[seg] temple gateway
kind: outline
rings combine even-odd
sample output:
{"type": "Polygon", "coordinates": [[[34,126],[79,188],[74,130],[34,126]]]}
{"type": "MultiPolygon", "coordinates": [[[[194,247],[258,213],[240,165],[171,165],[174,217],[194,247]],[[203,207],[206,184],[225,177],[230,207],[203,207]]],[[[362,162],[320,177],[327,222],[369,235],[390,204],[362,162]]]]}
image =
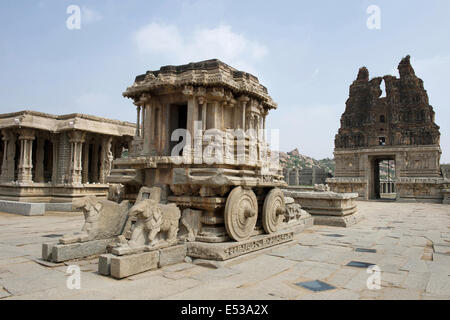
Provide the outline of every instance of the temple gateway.
{"type": "Polygon", "coordinates": [[[113,120],[82,114],[73,114],[57,116],[33,111],[22,111],[0,115],[0,128],[2,136],[0,143],[0,199],[5,200],[12,200],[30,202],[71,202],[73,199],[88,195],[94,195],[105,198],[109,187],[105,179],[110,173],[113,159],[122,157],[122,150],[127,149],[135,131],[135,125],[131,123],[113,120]]]}
{"type": "Polygon", "coordinates": [[[385,196],[404,201],[417,200],[435,202],[442,202],[450,182],[442,174],[440,164],[441,151],[439,126],[435,124],[435,114],[428,100],[428,96],[421,79],[417,77],[410,63],[410,56],[405,56],[398,66],[400,78],[388,75],[369,80],[369,71],[364,67],[360,69],[357,78],[350,87],[350,91],[345,110],[341,117],[341,126],[335,138],[335,160],[336,164],[335,177],[326,179],[332,190],[338,192],[357,192],[362,199],[378,199],[385,196]],[[386,96],[382,97],[381,82],[385,82],[386,96]]]}

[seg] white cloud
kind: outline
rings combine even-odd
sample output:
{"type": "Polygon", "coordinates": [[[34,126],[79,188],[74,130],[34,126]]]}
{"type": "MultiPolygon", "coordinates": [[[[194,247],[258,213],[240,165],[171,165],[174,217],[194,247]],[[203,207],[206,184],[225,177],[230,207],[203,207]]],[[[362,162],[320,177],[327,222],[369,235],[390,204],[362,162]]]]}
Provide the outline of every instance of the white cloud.
{"type": "Polygon", "coordinates": [[[221,25],[215,28],[208,28],[198,29],[190,33],[180,29],[175,25],[166,25],[153,22],[143,27],[133,34],[133,40],[140,54],[145,55],[158,55],[170,58],[171,63],[185,63],[215,58],[219,59],[238,68],[248,71],[252,71],[252,65],[256,62],[260,61],[267,55],[268,51],[267,47],[255,41],[250,40],[242,34],[237,33],[232,30],[231,26],[225,25],[221,25]]]}
{"type": "Polygon", "coordinates": [[[93,23],[99,21],[103,19],[103,16],[99,13],[93,9],[85,6],[84,5],[81,9],[81,15],[82,23],[84,23],[88,24],[93,23]]]}

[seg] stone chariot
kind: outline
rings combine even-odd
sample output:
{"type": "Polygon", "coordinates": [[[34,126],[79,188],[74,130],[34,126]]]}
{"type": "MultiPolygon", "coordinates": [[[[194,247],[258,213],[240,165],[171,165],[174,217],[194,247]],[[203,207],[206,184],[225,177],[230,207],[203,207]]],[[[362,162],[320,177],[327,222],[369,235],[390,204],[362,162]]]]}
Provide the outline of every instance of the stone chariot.
{"type": "Polygon", "coordinates": [[[192,231],[193,225],[186,225],[185,221],[195,221],[199,227],[195,228],[195,242],[217,243],[231,240],[244,241],[253,236],[276,233],[286,216],[285,198],[280,188],[286,186],[281,170],[266,142],[265,125],[269,110],[276,109],[277,105],[268,94],[266,88],[251,74],[237,70],[218,60],[209,60],[180,66],[169,66],[137,76],[133,84],[122,95],[132,99],[137,108],[137,127],[128,158],[115,159],[108,182],[124,185],[123,199],[134,201],[141,187],[160,187],[162,202],[175,203],[183,212],[182,222],[192,231]]]}

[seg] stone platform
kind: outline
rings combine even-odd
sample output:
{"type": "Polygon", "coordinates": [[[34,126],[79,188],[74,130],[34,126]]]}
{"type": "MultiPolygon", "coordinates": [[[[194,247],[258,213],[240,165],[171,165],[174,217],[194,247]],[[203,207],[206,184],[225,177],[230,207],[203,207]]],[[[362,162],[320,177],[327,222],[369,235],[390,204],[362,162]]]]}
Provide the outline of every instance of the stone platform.
{"type": "Polygon", "coordinates": [[[283,190],[285,196],[294,198],[295,202],[301,205],[304,210],[311,214],[314,218],[314,224],[319,225],[323,225],[343,227],[347,227],[353,225],[361,220],[362,216],[357,211],[356,201],[358,197],[358,193],[346,193],[324,192],[304,192],[287,190],[283,190]]]}
{"type": "Polygon", "coordinates": [[[42,203],[31,203],[14,201],[0,200],[0,211],[3,212],[23,215],[25,216],[29,216],[44,215],[46,208],[46,204],[42,203]]]}
{"type": "Polygon", "coordinates": [[[246,254],[291,241],[294,239],[294,231],[290,230],[286,231],[281,231],[276,233],[259,235],[250,238],[250,239],[239,242],[232,241],[220,243],[193,242],[187,243],[187,255],[194,258],[210,260],[222,261],[237,257],[246,254]]]}

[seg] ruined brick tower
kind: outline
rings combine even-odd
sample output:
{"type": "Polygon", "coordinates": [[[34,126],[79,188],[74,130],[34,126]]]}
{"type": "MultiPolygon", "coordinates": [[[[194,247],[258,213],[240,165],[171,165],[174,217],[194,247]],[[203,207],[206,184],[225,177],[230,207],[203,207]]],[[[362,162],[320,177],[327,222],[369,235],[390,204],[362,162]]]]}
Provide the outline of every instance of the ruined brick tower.
{"type": "Polygon", "coordinates": [[[356,79],[351,85],[345,110],[341,117],[341,126],[335,138],[335,153],[336,168],[335,177],[327,181],[335,192],[358,192],[360,197],[364,199],[379,198],[380,188],[379,165],[384,160],[395,161],[395,175],[394,179],[396,198],[403,200],[417,200],[442,201],[442,191],[445,187],[439,164],[441,151],[439,143],[440,137],[439,127],[435,122],[435,114],[428,100],[428,96],[421,79],[417,77],[410,63],[410,56],[405,56],[398,65],[399,78],[390,75],[369,79],[369,71],[364,67],[360,68],[356,79]],[[384,79],[386,96],[382,97],[381,83],[384,79]]]}

